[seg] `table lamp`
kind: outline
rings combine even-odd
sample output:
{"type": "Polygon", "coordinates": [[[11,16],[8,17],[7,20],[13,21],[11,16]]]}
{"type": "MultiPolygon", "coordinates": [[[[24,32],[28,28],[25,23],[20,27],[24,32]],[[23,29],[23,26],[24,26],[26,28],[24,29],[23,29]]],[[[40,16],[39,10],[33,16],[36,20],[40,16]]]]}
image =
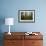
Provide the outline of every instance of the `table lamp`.
{"type": "Polygon", "coordinates": [[[14,18],[5,18],[5,25],[9,25],[9,29],[8,34],[11,35],[10,30],[10,26],[13,25],[14,25],[14,18]]]}

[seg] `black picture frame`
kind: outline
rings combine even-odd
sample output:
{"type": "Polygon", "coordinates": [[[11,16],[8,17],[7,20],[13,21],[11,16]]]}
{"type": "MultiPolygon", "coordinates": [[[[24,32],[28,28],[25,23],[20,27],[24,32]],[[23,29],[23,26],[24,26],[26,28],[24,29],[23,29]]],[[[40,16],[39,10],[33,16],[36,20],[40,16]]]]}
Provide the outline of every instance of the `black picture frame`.
{"type": "Polygon", "coordinates": [[[34,23],[35,21],[35,10],[18,10],[18,21],[24,23],[34,23]]]}

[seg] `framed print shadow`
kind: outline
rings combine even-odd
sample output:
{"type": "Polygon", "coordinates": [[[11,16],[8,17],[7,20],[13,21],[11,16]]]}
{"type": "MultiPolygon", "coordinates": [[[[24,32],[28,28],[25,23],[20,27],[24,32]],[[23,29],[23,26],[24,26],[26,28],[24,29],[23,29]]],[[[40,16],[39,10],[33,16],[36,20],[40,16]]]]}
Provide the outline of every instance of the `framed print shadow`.
{"type": "Polygon", "coordinates": [[[18,21],[24,23],[34,23],[35,21],[35,10],[18,10],[18,21]]]}

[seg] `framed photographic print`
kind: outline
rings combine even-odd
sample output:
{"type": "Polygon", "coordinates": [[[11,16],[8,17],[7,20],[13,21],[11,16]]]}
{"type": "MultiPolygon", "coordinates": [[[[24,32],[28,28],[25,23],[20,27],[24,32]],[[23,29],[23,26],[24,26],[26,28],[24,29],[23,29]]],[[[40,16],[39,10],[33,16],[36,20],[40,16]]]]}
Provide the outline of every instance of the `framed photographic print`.
{"type": "Polygon", "coordinates": [[[19,22],[23,22],[28,23],[29,22],[30,23],[34,23],[35,21],[35,10],[19,10],[18,13],[18,20],[19,22]]]}

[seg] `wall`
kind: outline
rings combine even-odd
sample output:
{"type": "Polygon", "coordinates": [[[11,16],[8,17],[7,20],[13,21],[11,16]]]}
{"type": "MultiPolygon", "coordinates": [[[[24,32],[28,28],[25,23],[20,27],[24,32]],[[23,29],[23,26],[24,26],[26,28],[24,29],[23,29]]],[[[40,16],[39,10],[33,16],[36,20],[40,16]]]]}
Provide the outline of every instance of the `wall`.
{"type": "MultiPolygon", "coordinates": [[[[45,29],[46,25],[45,26],[46,22],[46,8],[45,3],[46,5],[46,0],[18,0],[20,1],[16,0],[1,0],[1,12],[0,17],[6,17],[4,18],[9,17],[13,17],[15,20],[14,26],[11,27],[11,31],[14,31],[12,32],[17,31],[23,31],[21,32],[26,31],[39,31],[43,32],[46,31],[46,27],[45,29]],[[24,9],[29,10],[35,10],[35,23],[19,23],[18,20],[18,10],[22,10],[22,9],[26,10],[24,9]]],[[[8,27],[6,25],[2,25],[1,28],[2,32],[8,31],[8,27]]]]}

